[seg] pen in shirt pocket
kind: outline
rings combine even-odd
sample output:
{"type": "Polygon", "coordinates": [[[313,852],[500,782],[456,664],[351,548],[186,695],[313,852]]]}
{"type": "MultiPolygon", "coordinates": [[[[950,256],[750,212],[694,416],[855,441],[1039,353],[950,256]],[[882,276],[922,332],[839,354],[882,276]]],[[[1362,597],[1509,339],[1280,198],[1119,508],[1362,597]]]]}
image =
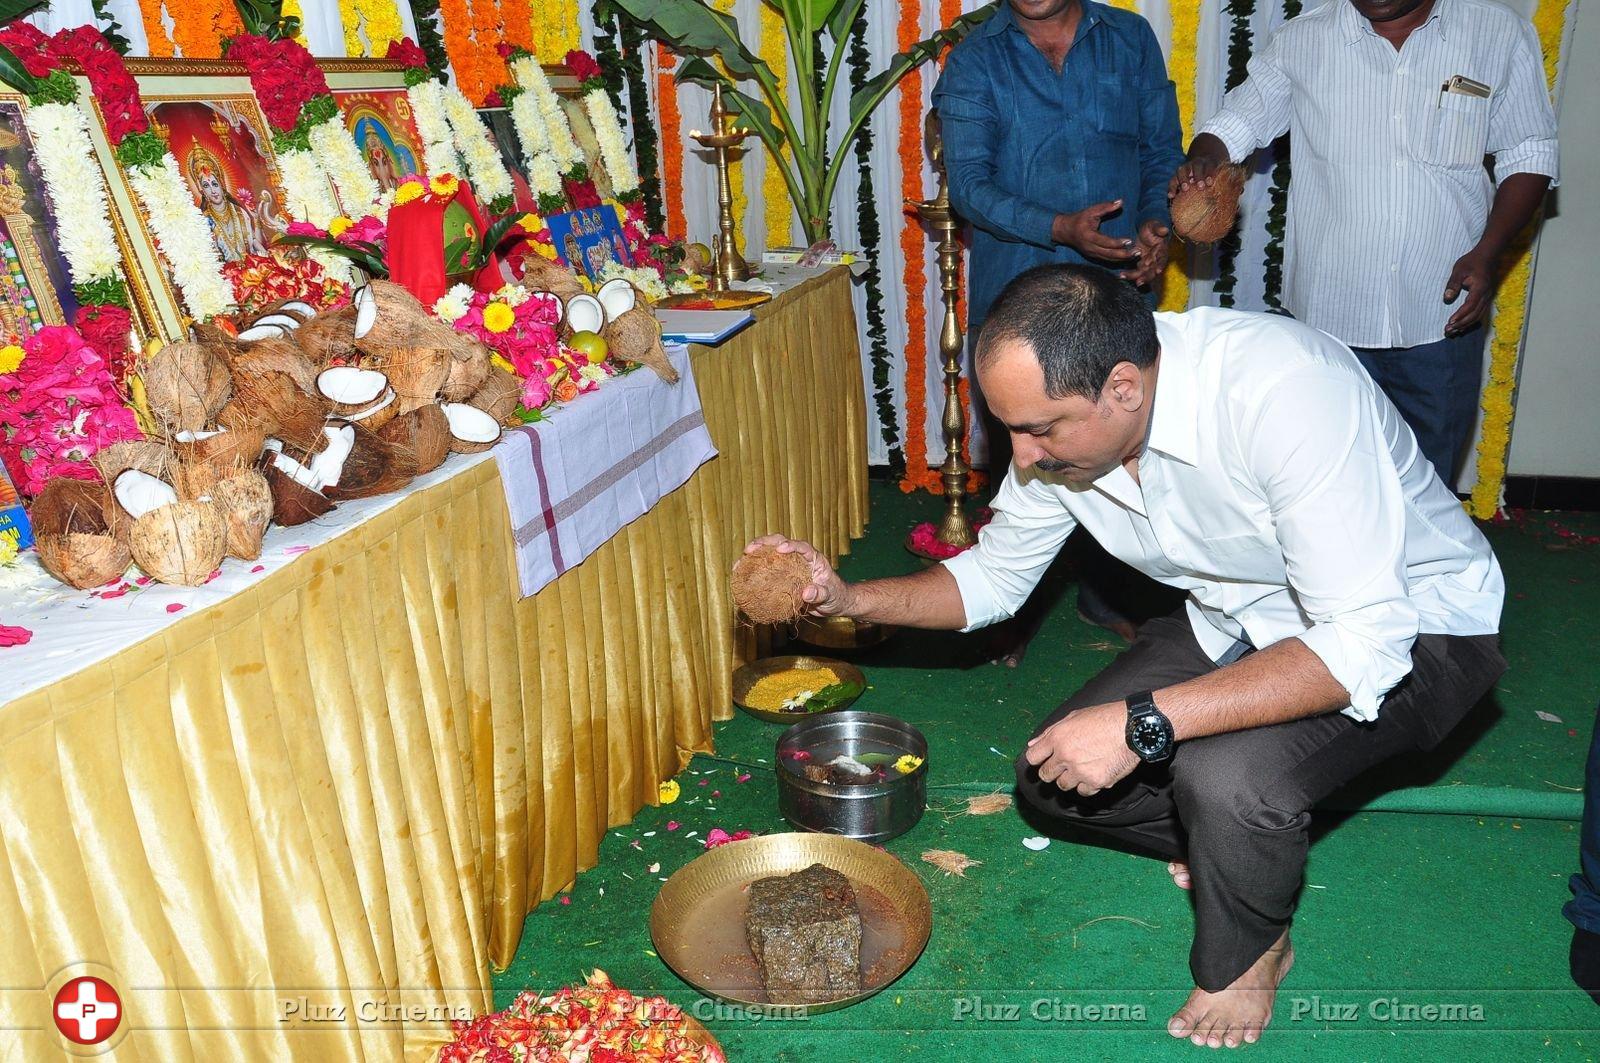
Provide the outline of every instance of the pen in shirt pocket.
{"type": "Polygon", "coordinates": [[[1436,106],[1442,106],[1443,97],[1447,94],[1457,94],[1476,98],[1487,99],[1491,97],[1491,86],[1458,74],[1452,76],[1442,84],[1439,96],[1436,102],[1436,106]]]}

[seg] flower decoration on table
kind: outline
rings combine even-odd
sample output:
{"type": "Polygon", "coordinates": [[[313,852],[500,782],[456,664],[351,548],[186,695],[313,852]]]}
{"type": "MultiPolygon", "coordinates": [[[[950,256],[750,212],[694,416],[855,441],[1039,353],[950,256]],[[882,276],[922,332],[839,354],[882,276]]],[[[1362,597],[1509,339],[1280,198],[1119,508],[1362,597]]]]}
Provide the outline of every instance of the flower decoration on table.
{"type": "Polygon", "coordinates": [[[673,294],[683,294],[704,289],[705,281],[701,278],[691,278],[680,274],[665,279],[665,267],[653,262],[643,265],[625,266],[613,259],[602,267],[599,278],[602,284],[619,279],[627,280],[649,301],[654,302],[673,294]]]}
{"type": "MultiPolygon", "coordinates": [[[[91,86],[110,143],[150,226],[156,245],[191,316],[200,321],[232,309],[231,294],[221,275],[221,261],[205,220],[165,142],[150,129],[138,87],[119,54],[93,25],[62,31],[48,38],[27,23],[15,23],[0,32],[0,44],[12,50],[22,62],[25,84],[16,86],[29,96],[32,106],[67,105],[83,113],[75,82],[62,67],[64,59],[74,60],[91,86]]],[[[117,247],[107,208],[92,189],[102,188],[98,176],[86,181],[82,168],[93,163],[77,133],[78,120],[64,110],[47,110],[36,152],[58,223],[76,231],[69,237],[63,232],[63,253],[81,302],[84,306],[127,305],[126,287],[103,258],[117,247]]]]}
{"type": "Polygon", "coordinates": [[[54,478],[92,479],[95,475],[89,459],[102,448],[121,441],[142,438],[135,415],[123,402],[106,359],[72,327],[51,325],[32,335],[20,346],[0,348],[0,404],[0,460],[23,495],[35,496],[54,478]]]}
{"type": "MultiPolygon", "coordinates": [[[[329,189],[329,181],[341,201],[382,217],[388,209],[361,153],[347,129],[322,71],[303,44],[291,38],[272,39],[245,33],[229,42],[227,57],[244,64],[257,99],[271,128],[285,193],[285,206],[292,218],[326,228],[341,211],[329,189]]],[[[342,280],[353,279],[346,264],[336,257],[313,252],[328,273],[342,280]]]]}
{"type": "MultiPolygon", "coordinates": [[[[276,304],[288,301],[303,301],[318,311],[337,308],[348,300],[347,286],[327,274],[318,263],[303,256],[287,254],[275,249],[264,255],[252,255],[224,265],[223,271],[232,287],[242,315],[254,317],[276,304]]],[[[291,229],[298,225],[319,232],[305,223],[291,223],[291,229]]]]}
{"type": "Polygon", "coordinates": [[[726,1063],[726,1058],[713,1039],[678,1007],[662,997],[642,997],[615,986],[605,971],[596,968],[582,984],[545,995],[524,990],[507,1009],[453,1025],[455,1039],[439,1051],[438,1063],[562,1063],[584,1059],[592,1063],[726,1063]]]}
{"type": "MultiPolygon", "coordinates": [[[[908,538],[907,543],[908,549],[918,556],[938,561],[942,561],[956,556],[971,547],[957,547],[941,542],[937,537],[937,529],[934,523],[925,521],[915,527],[908,538]]],[[[981,508],[972,521],[972,528],[975,534],[993,519],[993,512],[989,507],[981,508]]]]}

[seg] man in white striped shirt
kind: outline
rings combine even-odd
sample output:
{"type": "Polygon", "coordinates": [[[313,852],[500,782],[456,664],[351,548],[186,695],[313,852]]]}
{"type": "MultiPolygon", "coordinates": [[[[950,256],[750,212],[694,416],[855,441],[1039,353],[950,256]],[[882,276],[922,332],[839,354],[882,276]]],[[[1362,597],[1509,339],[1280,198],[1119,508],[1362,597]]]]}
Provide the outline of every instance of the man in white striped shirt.
{"type": "Polygon", "coordinates": [[[1492,299],[1500,253],[1532,217],[1558,172],[1557,134],[1538,41],[1531,24],[1493,0],[1331,0],[1283,25],[1251,59],[1248,78],[1201,129],[1171,187],[1174,194],[1187,182],[1209,183],[1217,166],[1249,155],[1289,131],[1292,163],[1284,263],[1284,305],[1296,318],[1346,342],[1401,412],[1439,476],[1451,483],[1473,427],[1482,369],[1484,330],[1480,325],[1492,299]],[[1485,164],[1493,156],[1493,183],[1485,164]]]}

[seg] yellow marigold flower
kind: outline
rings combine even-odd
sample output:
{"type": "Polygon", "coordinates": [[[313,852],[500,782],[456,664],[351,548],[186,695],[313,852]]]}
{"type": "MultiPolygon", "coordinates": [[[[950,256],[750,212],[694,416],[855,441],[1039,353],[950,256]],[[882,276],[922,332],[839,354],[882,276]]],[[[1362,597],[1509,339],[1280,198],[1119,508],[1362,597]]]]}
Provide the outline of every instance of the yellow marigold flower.
{"type": "Polygon", "coordinates": [[[502,302],[491,302],[485,306],[483,314],[484,326],[489,332],[497,334],[505,332],[511,328],[515,322],[515,312],[510,306],[502,302]]]}
{"type": "Polygon", "coordinates": [[[417,179],[412,179],[400,184],[396,190],[394,198],[394,205],[403,205],[411,202],[421,197],[424,192],[424,187],[421,181],[417,179]]]}
{"type": "Polygon", "coordinates": [[[909,774],[913,772],[922,765],[924,759],[911,754],[905,754],[898,759],[894,764],[895,770],[901,774],[909,774]]]}
{"type": "Polygon", "coordinates": [[[0,375],[12,373],[18,369],[25,356],[24,350],[19,345],[11,344],[0,349],[0,375]]]}
{"type": "Polygon", "coordinates": [[[338,216],[329,221],[328,230],[329,235],[336,238],[352,227],[354,223],[353,220],[345,216],[338,216]]]}
{"type": "Polygon", "coordinates": [[[534,245],[536,253],[545,258],[551,261],[555,261],[557,257],[557,253],[555,247],[550,244],[537,243],[534,245]]]}
{"type": "Polygon", "coordinates": [[[680,784],[674,779],[669,779],[659,783],[658,798],[660,804],[670,804],[678,800],[681,790],[680,784]]]}
{"type": "Polygon", "coordinates": [[[516,376],[516,371],[513,365],[500,354],[495,354],[490,357],[492,365],[516,376]]]}
{"type": "Polygon", "coordinates": [[[459,180],[455,176],[446,174],[434,177],[430,180],[430,188],[435,195],[443,197],[453,196],[457,192],[459,185],[459,180]]]}
{"type": "Polygon", "coordinates": [[[518,225],[528,233],[535,233],[544,229],[545,225],[544,219],[538,215],[533,213],[527,213],[518,218],[518,225]]]}
{"type": "Polygon", "coordinates": [[[0,534],[0,567],[9,566],[15,562],[18,556],[17,539],[13,534],[0,534]]]}

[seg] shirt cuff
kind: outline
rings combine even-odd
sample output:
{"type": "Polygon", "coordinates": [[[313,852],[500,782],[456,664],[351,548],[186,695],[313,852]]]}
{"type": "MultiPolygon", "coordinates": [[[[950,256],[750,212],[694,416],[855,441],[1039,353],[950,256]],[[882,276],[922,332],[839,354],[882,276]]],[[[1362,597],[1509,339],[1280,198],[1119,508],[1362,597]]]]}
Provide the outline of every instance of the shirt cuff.
{"type": "Polygon", "coordinates": [[[1029,202],[1024,202],[1018,206],[1016,220],[1019,230],[1018,235],[1027,241],[1047,249],[1055,246],[1053,228],[1056,212],[1040,205],[1029,202]]]}
{"type": "Polygon", "coordinates": [[[1550,178],[1550,189],[1559,186],[1559,149],[1556,141],[1540,139],[1526,142],[1496,154],[1494,162],[1495,180],[1498,185],[1513,174],[1526,173],[1542,175],[1550,178]]]}
{"type": "Polygon", "coordinates": [[[975,547],[942,562],[942,563],[956,581],[963,605],[966,623],[961,632],[969,632],[1007,618],[1011,615],[995,590],[976,555],[977,551],[975,547]]]}
{"type": "Polygon", "coordinates": [[[1209,133],[1221,140],[1228,150],[1230,161],[1237,162],[1246,158],[1256,150],[1257,140],[1254,129],[1247,120],[1238,115],[1224,109],[1217,111],[1202,127],[1199,133],[1209,133]]]}
{"type": "Polygon", "coordinates": [[[1382,701],[1390,690],[1411,671],[1410,650],[1415,635],[1405,641],[1403,654],[1375,651],[1371,643],[1336,623],[1319,623],[1297,636],[1322,662],[1332,676],[1349,694],[1350,702],[1344,713],[1359,721],[1371,722],[1377,719],[1382,701]]]}

